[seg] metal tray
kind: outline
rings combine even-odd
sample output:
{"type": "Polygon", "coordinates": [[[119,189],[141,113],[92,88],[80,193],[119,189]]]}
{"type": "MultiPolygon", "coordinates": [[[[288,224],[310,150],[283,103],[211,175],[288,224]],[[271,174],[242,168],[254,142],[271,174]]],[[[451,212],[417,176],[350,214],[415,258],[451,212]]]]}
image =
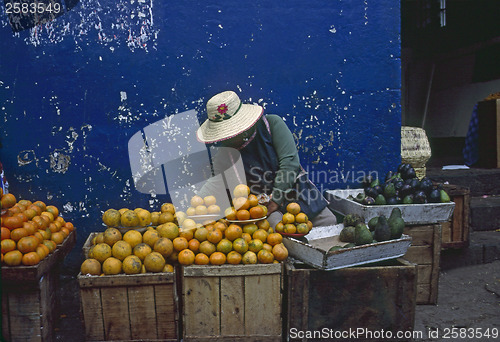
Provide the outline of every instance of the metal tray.
{"type": "Polygon", "coordinates": [[[307,264],[315,268],[323,270],[333,270],[366,264],[384,260],[393,259],[400,257],[406,254],[407,250],[411,244],[411,237],[407,235],[403,235],[400,239],[391,240],[342,249],[330,252],[327,251],[334,246],[343,246],[347,243],[341,242],[338,238],[340,233],[343,228],[343,224],[331,226],[314,227],[305,237],[308,241],[307,243],[297,239],[289,237],[283,237],[283,243],[287,248],[290,256],[307,264]]]}
{"type": "Polygon", "coordinates": [[[389,217],[394,207],[400,208],[405,223],[410,225],[435,223],[448,221],[451,217],[455,206],[455,202],[441,203],[413,204],[383,205],[363,205],[347,198],[350,194],[354,197],[363,191],[363,189],[347,189],[343,190],[327,190],[324,195],[330,203],[329,206],[330,209],[343,215],[352,214],[359,214],[366,222],[374,217],[382,215],[389,217]]]}

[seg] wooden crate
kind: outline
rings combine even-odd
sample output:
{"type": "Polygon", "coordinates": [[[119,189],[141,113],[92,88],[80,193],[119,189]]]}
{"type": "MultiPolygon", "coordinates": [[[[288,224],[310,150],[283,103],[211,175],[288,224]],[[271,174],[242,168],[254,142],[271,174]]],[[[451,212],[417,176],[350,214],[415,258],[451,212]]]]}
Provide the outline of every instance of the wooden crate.
{"type": "Polygon", "coordinates": [[[175,278],[176,272],[171,273],[146,273],[134,275],[121,274],[117,275],[94,276],[78,275],[78,280],[80,288],[81,305],[85,328],[86,339],[92,341],[134,341],[138,340],[157,341],[176,341],[178,337],[178,304],[175,278]]]}
{"type": "Polygon", "coordinates": [[[438,285],[440,265],[441,237],[441,224],[434,224],[432,225],[417,225],[405,227],[404,234],[412,236],[412,244],[403,258],[413,263],[417,264],[417,304],[436,304],[438,296],[438,285]]]}
{"type": "Polygon", "coordinates": [[[273,264],[202,266],[193,265],[181,268],[182,301],[183,317],[183,341],[282,341],[282,329],[281,307],[282,297],[282,274],[283,264],[273,264]]]}
{"type": "Polygon", "coordinates": [[[450,185],[444,184],[443,187],[445,191],[449,194],[451,200],[455,202],[455,206],[453,214],[450,220],[442,223],[442,248],[463,248],[469,246],[469,236],[470,214],[470,192],[469,188],[455,185],[450,185]]]}
{"type": "Polygon", "coordinates": [[[500,168],[500,99],[492,99],[478,102],[477,114],[478,122],[478,149],[479,153],[477,165],[478,167],[491,168],[500,168]]]}
{"type": "MultiPolygon", "coordinates": [[[[286,329],[288,340],[301,340],[296,332],[313,331],[321,331],[324,327],[336,331],[346,331],[353,329],[364,328],[371,331],[412,331],[414,327],[416,296],[416,265],[400,258],[381,262],[374,264],[329,271],[313,269],[301,263],[286,262],[286,300],[284,304],[287,323],[286,329]]],[[[361,335],[358,340],[364,340],[361,335]]]]}
{"type": "Polygon", "coordinates": [[[72,249],[76,241],[76,232],[73,231],[54,252],[45,258],[36,266],[18,266],[14,267],[2,266],[1,282],[2,302],[2,336],[5,341],[35,341],[45,342],[54,340],[54,328],[57,322],[59,305],[58,299],[59,267],[64,258],[72,249]]]}

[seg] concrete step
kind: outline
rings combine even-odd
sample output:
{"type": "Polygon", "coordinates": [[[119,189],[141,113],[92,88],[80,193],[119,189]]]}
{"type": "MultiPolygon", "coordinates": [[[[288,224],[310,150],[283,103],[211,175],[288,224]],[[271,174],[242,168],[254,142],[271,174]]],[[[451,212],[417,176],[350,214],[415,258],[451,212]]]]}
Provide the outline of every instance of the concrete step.
{"type": "Polygon", "coordinates": [[[500,229],[500,196],[486,196],[474,197],[471,198],[470,207],[470,212],[471,224],[472,230],[477,231],[488,231],[493,230],[500,229]]]}
{"type": "Polygon", "coordinates": [[[476,231],[470,233],[470,243],[467,248],[457,249],[444,249],[441,251],[440,266],[440,270],[447,270],[460,267],[474,265],[478,265],[492,262],[496,260],[500,260],[500,231],[476,231]]]}

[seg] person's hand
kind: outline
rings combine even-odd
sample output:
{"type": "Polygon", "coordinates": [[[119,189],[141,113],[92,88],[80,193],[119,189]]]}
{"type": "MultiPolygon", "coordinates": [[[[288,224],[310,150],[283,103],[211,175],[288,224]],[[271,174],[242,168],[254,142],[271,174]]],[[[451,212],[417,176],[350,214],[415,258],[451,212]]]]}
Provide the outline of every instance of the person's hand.
{"type": "Polygon", "coordinates": [[[277,211],[279,209],[279,205],[275,202],[271,200],[267,205],[268,210],[267,215],[268,216],[275,211],[277,211]]]}

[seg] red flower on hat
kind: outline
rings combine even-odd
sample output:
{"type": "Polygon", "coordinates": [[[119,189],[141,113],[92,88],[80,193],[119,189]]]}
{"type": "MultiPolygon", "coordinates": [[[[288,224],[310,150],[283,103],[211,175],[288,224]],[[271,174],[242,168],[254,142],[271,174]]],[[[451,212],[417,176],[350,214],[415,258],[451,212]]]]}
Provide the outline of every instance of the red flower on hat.
{"type": "Polygon", "coordinates": [[[228,106],[224,103],[222,104],[220,104],[217,109],[220,114],[226,114],[228,110],[228,106]]]}

